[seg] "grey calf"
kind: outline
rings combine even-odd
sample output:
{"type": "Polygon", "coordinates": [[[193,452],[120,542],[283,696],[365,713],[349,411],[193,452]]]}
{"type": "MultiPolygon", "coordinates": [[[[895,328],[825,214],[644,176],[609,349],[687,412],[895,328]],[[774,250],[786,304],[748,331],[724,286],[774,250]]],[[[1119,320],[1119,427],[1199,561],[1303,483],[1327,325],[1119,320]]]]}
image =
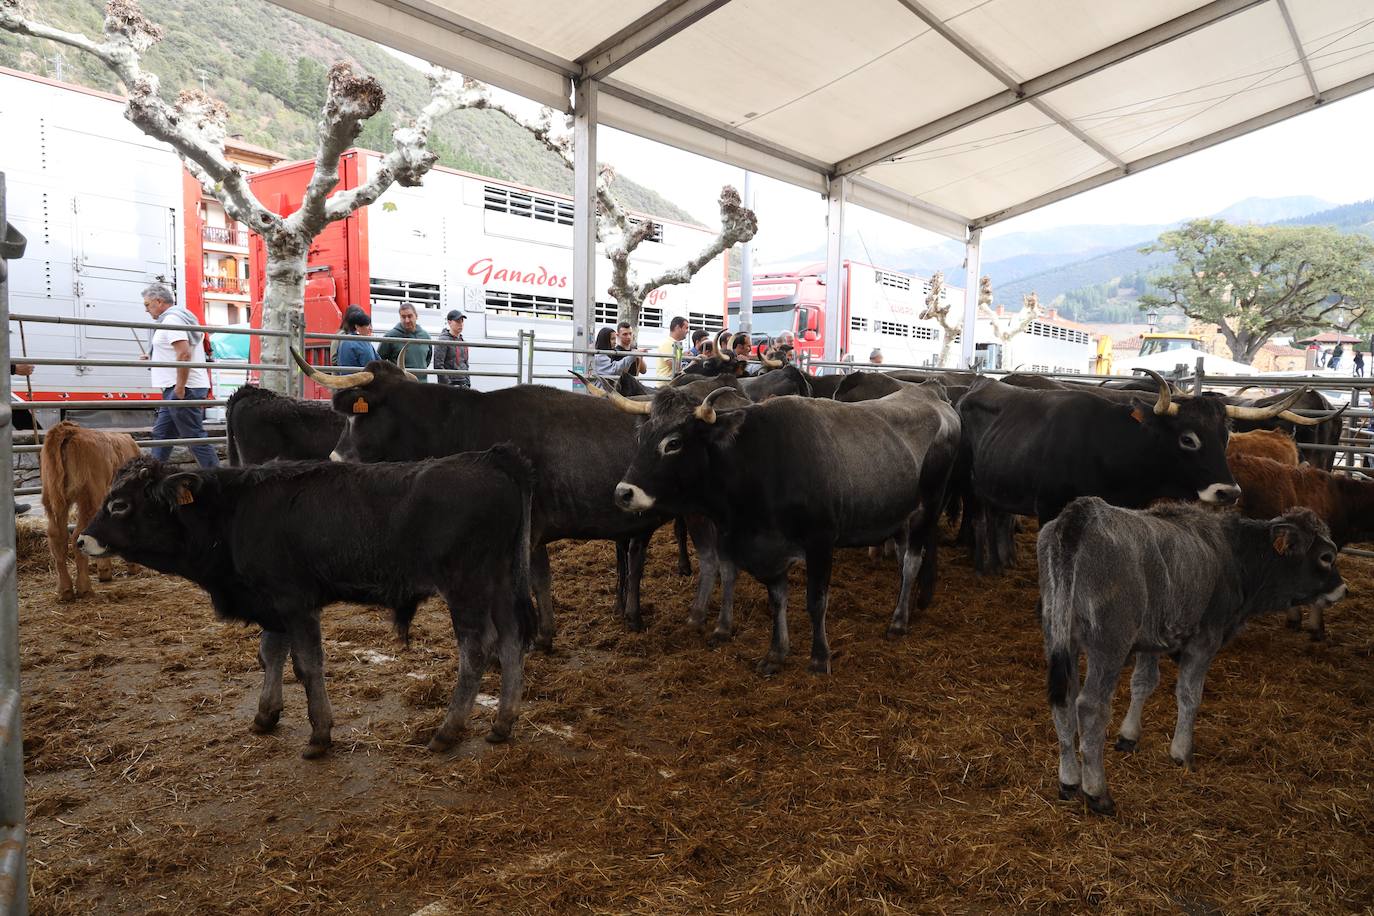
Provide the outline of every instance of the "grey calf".
{"type": "Polygon", "coordinates": [[[1059,743],[1060,797],[1069,801],[1082,792],[1091,811],[1110,815],[1116,809],[1106,784],[1103,755],[1111,698],[1128,655],[1137,653],[1130,709],[1122,723],[1118,748],[1132,751],[1139,737],[1142,707],[1158,683],[1159,654],[1170,653],[1180,665],[1177,686],[1178,719],[1169,754],[1180,765],[1191,764],[1194,725],[1207,671],[1216,653],[1254,616],[1314,601],[1329,603],[1343,597],[1346,588],[1335,566],[1336,549],[1323,522],[1308,509],[1295,509],[1274,520],[1259,521],[1179,503],[1142,511],[1114,507],[1095,497],[1078,498],[1041,530],[1038,541],[1042,618],[1049,669],[1049,696],[1059,743]],[[1088,672],[1079,692],[1078,651],[1087,655],[1088,672]],[[1075,734],[1079,737],[1083,768],[1074,747],[1075,734]]]}

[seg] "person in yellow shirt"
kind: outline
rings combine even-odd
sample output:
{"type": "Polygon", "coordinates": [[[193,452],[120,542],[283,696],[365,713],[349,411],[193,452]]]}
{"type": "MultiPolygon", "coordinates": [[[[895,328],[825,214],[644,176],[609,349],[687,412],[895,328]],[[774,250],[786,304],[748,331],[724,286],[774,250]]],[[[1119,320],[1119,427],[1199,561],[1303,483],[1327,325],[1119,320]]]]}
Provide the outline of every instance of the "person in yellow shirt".
{"type": "Polygon", "coordinates": [[[680,316],[676,316],[671,319],[669,327],[669,334],[654,351],[666,357],[657,361],[656,376],[665,380],[671,378],[673,365],[671,357],[675,347],[681,352],[685,351],[685,342],[690,330],[687,318],[680,316]]]}

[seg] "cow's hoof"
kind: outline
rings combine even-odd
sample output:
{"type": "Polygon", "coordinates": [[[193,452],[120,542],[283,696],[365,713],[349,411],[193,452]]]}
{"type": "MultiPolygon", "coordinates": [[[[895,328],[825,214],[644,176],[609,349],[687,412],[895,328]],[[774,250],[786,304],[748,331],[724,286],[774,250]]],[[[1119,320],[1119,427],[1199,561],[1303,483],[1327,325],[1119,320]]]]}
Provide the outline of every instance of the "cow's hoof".
{"type": "Polygon", "coordinates": [[[1129,739],[1123,736],[1119,736],[1115,744],[1115,749],[1120,752],[1129,753],[1136,751],[1138,739],[1129,739]]]}
{"type": "Polygon", "coordinates": [[[512,730],[511,725],[507,724],[496,723],[485,737],[485,739],[488,743],[495,744],[504,743],[510,739],[512,730]]]}
{"type": "Polygon", "coordinates": [[[326,754],[330,747],[332,742],[327,740],[322,742],[311,741],[302,752],[301,756],[305,759],[317,759],[322,757],[326,754]]]}
{"type": "Polygon", "coordinates": [[[553,654],[554,650],[553,638],[552,634],[538,634],[534,641],[534,648],[546,654],[553,654]]]}
{"type": "Polygon", "coordinates": [[[1192,768],[1192,755],[1190,754],[1184,757],[1180,757],[1171,750],[1170,755],[1171,760],[1177,765],[1186,769],[1191,770],[1192,768]]]}
{"type": "Polygon", "coordinates": [[[1093,813],[1105,816],[1114,816],[1116,812],[1116,806],[1110,795],[1104,794],[1103,796],[1097,797],[1083,793],[1083,797],[1086,801],[1088,809],[1093,813]]]}
{"type": "Polygon", "coordinates": [[[1074,801],[1079,799],[1080,795],[1080,786],[1077,784],[1068,784],[1060,782],[1059,785],[1059,799],[1063,801],[1074,801]]]}
{"type": "Polygon", "coordinates": [[[906,636],[909,632],[909,626],[906,624],[890,624],[885,633],[886,638],[891,639],[898,639],[906,636]]]}
{"type": "Polygon", "coordinates": [[[1300,630],[1302,627],[1302,621],[1300,617],[1296,618],[1290,617],[1286,619],[1285,624],[1289,629],[1296,630],[1300,630]]]}
{"type": "Polygon", "coordinates": [[[69,589],[58,590],[57,599],[59,602],[68,603],[76,600],[76,594],[74,590],[69,589]]]}
{"type": "Polygon", "coordinates": [[[1326,630],[1322,627],[1311,631],[1309,635],[1312,642],[1322,642],[1326,641],[1326,630]]]}
{"type": "Polygon", "coordinates": [[[643,632],[645,629],[645,625],[642,618],[629,618],[628,616],[625,620],[625,624],[628,630],[632,632],[643,632]]]}
{"type": "Polygon", "coordinates": [[[436,731],[427,744],[427,748],[430,752],[439,753],[447,752],[453,748],[458,740],[458,735],[445,735],[436,731]]]}
{"type": "Polygon", "coordinates": [[[808,671],[819,674],[831,674],[831,660],[828,658],[817,658],[813,657],[808,664],[808,671]]]}
{"type": "Polygon", "coordinates": [[[677,567],[677,575],[684,577],[688,577],[692,575],[692,567],[689,561],[680,561],[677,567]]]}
{"type": "Polygon", "coordinates": [[[269,716],[258,713],[250,724],[250,732],[257,734],[268,734],[275,730],[279,722],[280,717],[280,713],[269,716]]]}
{"type": "Polygon", "coordinates": [[[713,648],[732,641],[732,635],[729,631],[715,630],[707,637],[707,645],[713,648]]]}
{"type": "Polygon", "coordinates": [[[706,615],[703,613],[699,615],[695,614],[689,615],[687,622],[688,626],[694,630],[699,632],[704,630],[706,623],[706,615]]]}
{"type": "Polygon", "coordinates": [[[764,677],[770,677],[779,673],[782,669],[782,660],[768,655],[757,664],[757,672],[764,677]]]}

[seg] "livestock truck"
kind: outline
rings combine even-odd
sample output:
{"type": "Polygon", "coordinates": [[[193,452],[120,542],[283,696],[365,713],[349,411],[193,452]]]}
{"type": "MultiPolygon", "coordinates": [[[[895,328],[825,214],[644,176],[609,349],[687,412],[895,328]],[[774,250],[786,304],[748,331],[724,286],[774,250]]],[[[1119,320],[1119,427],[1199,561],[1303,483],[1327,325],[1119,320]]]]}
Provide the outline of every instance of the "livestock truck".
{"type": "MultiPolygon", "coordinates": [[[[573,340],[573,200],[568,196],[437,166],[417,189],[393,185],[374,203],[327,227],[312,246],[308,264],[306,303],[307,358],[316,365],[329,362],[329,341],[310,337],[310,333],[337,333],[345,308],[357,304],[371,315],[376,339],[397,323],[402,304],[414,305],[420,326],[437,337],[451,308],[466,313],[464,336],[467,343],[515,343],[521,330],[534,332],[536,344],[568,349],[573,340]]],[[[726,259],[718,256],[686,284],[653,290],[642,308],[638,345],[651,349],[663,339],[672,316],[687,316],[693,328],[720,329],[724,318],[726,259]]],[[[636,213],[634,220],[653,218],[655,230],[630,261],[641,277],[684,263],[712,241],[716,233],[700,226],[636,213]]],[[[278,213],[289,213],[299,206],[313,163],[296,161],[253,175],[249,181],[258,198],[278,213]]],[[[599,327],[616,324],[617,305],[608,295],[612,267],[603,254],[597,259],[595,323],[588,330],[589,344],[599,327]]],[[[353,148],[341,156],[339,188],[350,189],[366,182],[381,158],[376,152],[353,148]]],[[[546,384],[571,385],[568,353],[536,353],[534,371],[546,384]]],[[[469,359],[473,372],[513,372],[515,360],[512,350],[473,348],[469,359]]],[[[250,249],[254,325],[260,324],[265,258],[263,242],[255,236],[250,249]]],[[[512,378],[473,376],[473,387],[485,390],[511,385],[512,378]]]]}
{"type": "MultiPolygon", "coordinates": [[[[931,288],[930,279],[847,259],[841,266],[839,304],[841,311],[839,353],[863,364],[875,348],[882,351],[885,364],[933,366],[939,361],[944,332],[937,320],[920,318],[931,288]]],[[[992,334],[993,321],[1003,328],[1016,319],[980,307],[976,337],[976,358],[981,366],[991,370],[1021,368],[1037,372],[1087,373],[1093,357],[1092,335],[1086,328],[1059,318],[1053,311],[1031,323],[1005,345],[992,334]]],[[[821,360],[825,349],[827,276],[823,262],[792,270],[761,271],[752,279],[752,333],[756,338],[775,337],[784,330],[795,333],[797,350],[821,360]]],[[[954,316],[962,314],[964,293],[960,287],[944,286],[940,301],[949,303],[954,316]]],[[[730,283],[728,294],[729,321],[733,328],[739,325],[740,283],[730,283]]],[[[951,360],[958,357],[958,335],[950,351],[951,360]]]]}

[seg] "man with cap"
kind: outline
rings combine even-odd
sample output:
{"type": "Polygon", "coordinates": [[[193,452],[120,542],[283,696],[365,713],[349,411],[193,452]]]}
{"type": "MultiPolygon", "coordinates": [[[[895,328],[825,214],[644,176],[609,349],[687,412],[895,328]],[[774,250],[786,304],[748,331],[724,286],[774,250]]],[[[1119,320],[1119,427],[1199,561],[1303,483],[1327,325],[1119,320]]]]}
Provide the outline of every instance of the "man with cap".
{"type": "MultiPolygon", "coordinates": [[[[441,345],[435,347],[434,368],[444,370],[469,370],[469,348],[460,344],[455,346],[441,345]]],[[[441,341],[463,341],[463,333],[465,314],[456,308],[448,312],[446,318],[446,327],[440,333],[437,339],[441,341]]],[[[471,388],[471,378],[465,375],[440,375],[438,379],[439,383],[464,388],[471,388]]]]}

